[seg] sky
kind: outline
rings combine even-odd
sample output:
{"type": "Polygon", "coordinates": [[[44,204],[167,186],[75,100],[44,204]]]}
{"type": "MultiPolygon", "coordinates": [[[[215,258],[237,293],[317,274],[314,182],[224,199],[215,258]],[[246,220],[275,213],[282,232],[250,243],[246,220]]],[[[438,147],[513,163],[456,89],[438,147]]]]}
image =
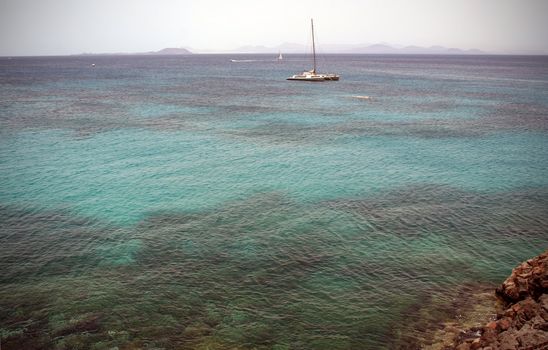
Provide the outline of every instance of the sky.
{"type": "Polygon", "coordinates": [[[548,0],[272,0],[268,1],[256,0],[0,0],[0,56],[35,55],[57,55],[86,53],[142,52],[159,50],[166,47],[184,47],[196,52],[229,50],[248,45],[276,46],[285,42],[305,44],[309,43],[309,19],[314,18],[318,40],[322,44],[372,44],[382,42],[394,45],[441,46],[469,49],[473,48],[496,53],[548,53],[548,0]]]}

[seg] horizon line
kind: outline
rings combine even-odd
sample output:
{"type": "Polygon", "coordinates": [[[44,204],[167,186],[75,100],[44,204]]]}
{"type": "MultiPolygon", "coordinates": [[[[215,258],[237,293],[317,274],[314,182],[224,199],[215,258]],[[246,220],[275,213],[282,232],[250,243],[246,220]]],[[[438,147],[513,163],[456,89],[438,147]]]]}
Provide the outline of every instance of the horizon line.
{"type": "MultiPolygon", "coordinates": [[[[144,52],[126,53],[122,52],[102,53],[88,53],[66,54],[23,55],[0,55],[1,58],[43,57],[81,57],[104,56],[147,56],[151,57],[166,56],[171,56],[180,57],[202,55],[267,55],[278,54],[278,51],[266,52],[252,52],[222,51],[220,52],[191,52],[188,54],[152,54],[144,52]]],[[[373,56],[548,56],[548,53],[501,53],[491,52],[469,53],[407,53],[364,53],[342,52],[324,52],[320,55],[350,55],[373,56]]],[[[283,55],[310,55],[307,53],[287,52],[283,55]]]]}
{"type": "MultiPolygon", "coordinates": [[[[466,49],[454,47],[448,47],[440,45],[434,45],[426,46],[393,44],[385,42],[379,42],[371,44],[366,43],[350,44],[323,44],[322,54],[359,55],[484,55],[507,56],[544,56],[548,55],[548,50],[540,49],[504,50],[487,50],[475,48],[470,48],[466,49]],[[366,51],[371,49],[371,53],[366,51]],[[413,50],[418,51],[423,52],[413,52],[413,50]]],[[[155,50],[140,51],[134,52],[129,51],[105,52],[86,52],[53,54],[17,54],[13,55],[5,54],[0,54],[0,57],[52,57],[75,56],[109,56],[130,55],[134,56],[143,55],[187,55],[192,54],[196,55],[215,54],[275,54],[281,52],[288,55],[293,54],[308,54],[307,48],[306,44],[290,42],[284,42],[275,46],[255,45],[250,44],[246,45],[242,45],[233,49],[221,49],[193,48],[189,46],[170,46],[155,50]],[[161,51],[168,50],[179,50],[184,51],[179,53],[170,53],[162,54],[161,51]]]]}

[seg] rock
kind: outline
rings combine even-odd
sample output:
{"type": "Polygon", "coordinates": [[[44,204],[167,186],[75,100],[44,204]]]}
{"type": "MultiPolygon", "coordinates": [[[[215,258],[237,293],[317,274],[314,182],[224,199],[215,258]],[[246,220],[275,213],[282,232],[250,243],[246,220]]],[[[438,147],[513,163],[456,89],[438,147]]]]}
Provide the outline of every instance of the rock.
{"type": "Polygon", "coordinates": [[[476,350],[481,348],[482,346],[481,341],[478,337],[477,339],[474,339],[471,344],[470,347],[471,350],[476,350]]]}
{"type": "Polygon", "coordinates": [[[516,350],[548,349],[548,250],[537,257],[526,261],[514,269],[509,277],[496,290],[496,294],[501,300],[505,308],[504,312],[498,313],[496,320],[490,322],[483,327],[479,337],[473,337],[473,329],[461,332],[455,339],[453,349],[481,350],[516,350]]]}
{"type": "Polygon", "coordinates": [[[548,341],[548,333],[543,331],[539,331],[535,329],[530,325],[526,324],[518,333],[517,339],[520,345],[521,344],[535,346],[543,343],[548,341]]]}
{"type": "Polygon", "coordinates": [[[529,297],[535,299],[548,292],[548,251],[535,258],[523,263],[514,269],[511,274],[495,292],[504,300],[509,303],[514,303],[529,297]]]}
{"type": "Polygon", "coordinates": [[[470,350],[470,344],[468,343],[463,343],[461,344],[456,347],[455,346],[455,350],[470,350]]]}
{"type": "Polygon", "coordinates": [[[543,294],[539,299],[539,303],[544,310],[548,311],[548,294],[543,294]]]}
{"type": "Polygon", "coordinates": [[[497,323],[496,321],[492,321],[488,323],[485,327],[485,328],[492,329],[493,329],[493,330],[497,328],[497,323]]]}
{"type": "Polygon", "coordinates": [[[509,332],[503,332],[498,338],[498,348],[501,350],[514,350],[518,348],[519,344],[514,334],[509,332]]]}
{"type": "Polygon", "coordinates": [[[503,318],[497,322],[498,329],[499,329],[502,331],[504,331],[510,328],[511,324],[511,320],[508,318],[503,318]]]}
{"type": "Polygon", "coordinates": [[[465,331],[461,331],[456,338],[458,340],[456,341],[463,342],[469,341],[471,342],[481,336],[481,333],[477,331],[472,330],[469,330],[465,331]]]}
{"type": "Polygon", "coordinates": [[[482,339],[485,340],[486,344],[491,344],[495,342],[497,338],[498,332],[494,329],[489,329],[482,334],[482,339]]]}

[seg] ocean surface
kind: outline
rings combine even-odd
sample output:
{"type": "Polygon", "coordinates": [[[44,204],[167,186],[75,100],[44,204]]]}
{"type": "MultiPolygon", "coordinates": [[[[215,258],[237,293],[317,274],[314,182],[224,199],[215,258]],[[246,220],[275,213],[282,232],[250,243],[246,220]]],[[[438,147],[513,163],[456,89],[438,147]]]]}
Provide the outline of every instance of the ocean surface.
{"type": "Polygon", "coordinates": [[[191,56],[115,56],[0,58],[0,339],[3,349],[330,349],[412,349],[423,346],[438,323],[456,317],[454,304],[479,286],[496,287],[517,264],[548,249],[548,57],[327,55],[319,61],[320,70],[341,74],[339,82],[308,83],[285,81],[286,77],[310,68],[306,56],[288,55],[282,63],[267,55],[195,55],[191,56]]]}

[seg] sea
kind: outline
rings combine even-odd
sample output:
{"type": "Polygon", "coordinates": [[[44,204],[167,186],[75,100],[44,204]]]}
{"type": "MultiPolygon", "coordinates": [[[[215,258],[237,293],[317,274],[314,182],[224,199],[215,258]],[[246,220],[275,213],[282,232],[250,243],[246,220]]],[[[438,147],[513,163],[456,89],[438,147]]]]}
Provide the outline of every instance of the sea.
{"type": "Polygon", "coordinates": [[[259,350],[416,349],[425,346],[440,323],[460,317],[456,304],[475,302],[469,295],[486,286],[494,290],[518,264],[548,249],[548,56],[324,55],[318,61],[318,71],[341,74],[340,82],[287,82],[286,77],[310,69],[310,58],[303,55],[247,55],[196,55],[180,56],[85,56],[0,58],[0,345],[4,349],[255,349],[259,350]]]}

